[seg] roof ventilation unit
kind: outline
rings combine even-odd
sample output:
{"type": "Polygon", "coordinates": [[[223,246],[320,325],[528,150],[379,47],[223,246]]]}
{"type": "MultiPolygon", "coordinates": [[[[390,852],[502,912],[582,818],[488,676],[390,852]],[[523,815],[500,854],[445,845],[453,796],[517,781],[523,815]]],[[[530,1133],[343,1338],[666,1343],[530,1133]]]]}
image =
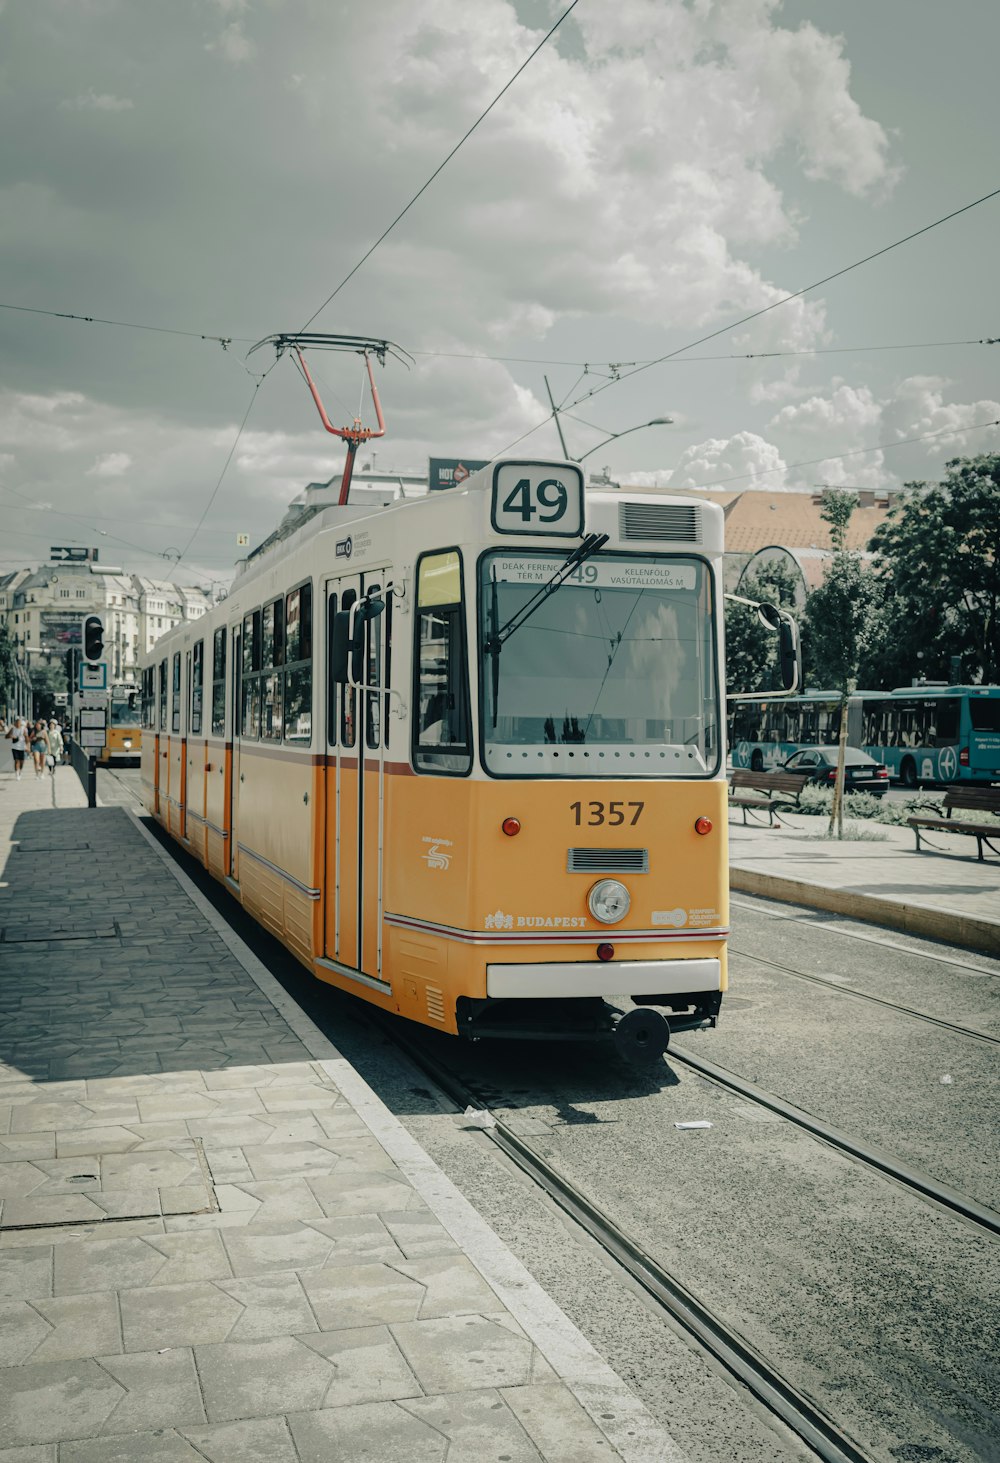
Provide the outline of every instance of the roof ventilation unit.
{"type": "Polygon", "coordinates": [[[701,543],[702,507],[696,503],[680,504],[647,503],[626,501],[619,503],[619,536],[622,541],[637,541],[666,540],[701,543]]]}

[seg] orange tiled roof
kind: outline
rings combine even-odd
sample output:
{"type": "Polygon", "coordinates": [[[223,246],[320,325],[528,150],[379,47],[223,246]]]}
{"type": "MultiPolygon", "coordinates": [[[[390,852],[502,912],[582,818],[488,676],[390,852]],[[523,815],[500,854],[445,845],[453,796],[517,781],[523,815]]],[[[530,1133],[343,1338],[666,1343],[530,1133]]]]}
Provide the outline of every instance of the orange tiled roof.
{"type": "MultiPolygon", "coordinates": [[[[802,491],[769,492],[760,490],[747,490],[737,493],[718,493],[710,490],[680,489],[681,494],[699,497],[723,506],[725,517],[725,541],[727,552],[753,552],[773,544],[789,548],[807,548],[828,549],[832,547],[829,526],[820,518],[821,503],[819,495],[802,491]]],[[[864,494],[850,521],[846,545],[853,549],[863,549],[887,515],[889,503],[886,497],[872,503],[872,494],[864,494]]]]}

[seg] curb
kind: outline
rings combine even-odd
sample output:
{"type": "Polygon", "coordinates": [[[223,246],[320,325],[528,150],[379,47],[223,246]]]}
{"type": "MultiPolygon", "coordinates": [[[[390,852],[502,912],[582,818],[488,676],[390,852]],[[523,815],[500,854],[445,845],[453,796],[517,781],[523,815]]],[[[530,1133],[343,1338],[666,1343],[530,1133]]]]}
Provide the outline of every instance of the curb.
{"type": "Polygon", "coordinates": [[[852,917],[911,935],[915,935],[994,955],[1000,954],[1000,923],[954,913],[937,908],[869,895],[824,884],[801,881],[735,866],[730,867],[730,886],[733,890],[773,898],[780,901],[852,917]]]}

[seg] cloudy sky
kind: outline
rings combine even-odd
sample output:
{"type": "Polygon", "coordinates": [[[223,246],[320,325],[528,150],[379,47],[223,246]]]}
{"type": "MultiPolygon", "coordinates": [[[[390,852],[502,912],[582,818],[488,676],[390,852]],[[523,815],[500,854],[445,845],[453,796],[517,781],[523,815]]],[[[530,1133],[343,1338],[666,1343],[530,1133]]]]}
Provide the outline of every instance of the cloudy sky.
{"type": "MultiPolygon", "coordinates": [[[[579,0],[572,14],[412,210],[312,326],[393,339],[415,356],[412,371],[391,363],[379,375],[389,434],[377,447],[377,468],[424,470],[428,454],[490,457],[523,436],[520,450],[559,456],[543,378],[573,412],[563,425],[574,455],[655,416],[675,419],[602,448],[586,459],[624,479],[688,486],[884,486],[938,475],[950,456],[1000,448],[1000,428],[954,433],[1000,416],[1000,346],[954,344],[1000,334],[996,266],[1000,197],[735,331],[728,325],[1000,187],[996,156],[998,7],[965,0],[579,0]],[[715,340],[629,377],[632,369],[721,329],[715,340]]],[[[264,334],[302,327],[418,189],[566,8],[560,0],[0,0],[0,306],[0,345],[0,570],[47,559],[49,544],[99,544],[103,562],[195,582],[230,578],[239,532],[263,538],[304,483],[333,475],[342,460],[287,359],[254,388],[273,356],[244,354],[264,334]],[[81,323],[29,311],[71,311],[159,331],[81,323]],[[203,525],[189,546],[253,397],[249,419],[203,525]]],[[[355,357],[314,357],[335,421],[355,415],[363,382],[355,357]]]]}

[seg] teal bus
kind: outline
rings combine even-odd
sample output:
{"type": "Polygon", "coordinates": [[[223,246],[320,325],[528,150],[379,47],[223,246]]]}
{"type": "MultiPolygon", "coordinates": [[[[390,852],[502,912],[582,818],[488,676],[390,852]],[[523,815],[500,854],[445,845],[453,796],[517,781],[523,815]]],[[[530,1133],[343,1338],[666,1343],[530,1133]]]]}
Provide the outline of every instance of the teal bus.
{"type": "MultiPolygon", "coordinates": [[[[941,686],[924,684],[885,692],[859,690],[849,698],[847,742],[885,765],[893,780],[912,789],[922,784],[1000,783],[1000,686],[941,686]]],[[[836,691],[818,690],[787,698],[770,698],[734,703],[729,712],[729,747],[733,767],[773,771],[804,746],[837,744],[840,730],[840,696],[836,691]]]]}

